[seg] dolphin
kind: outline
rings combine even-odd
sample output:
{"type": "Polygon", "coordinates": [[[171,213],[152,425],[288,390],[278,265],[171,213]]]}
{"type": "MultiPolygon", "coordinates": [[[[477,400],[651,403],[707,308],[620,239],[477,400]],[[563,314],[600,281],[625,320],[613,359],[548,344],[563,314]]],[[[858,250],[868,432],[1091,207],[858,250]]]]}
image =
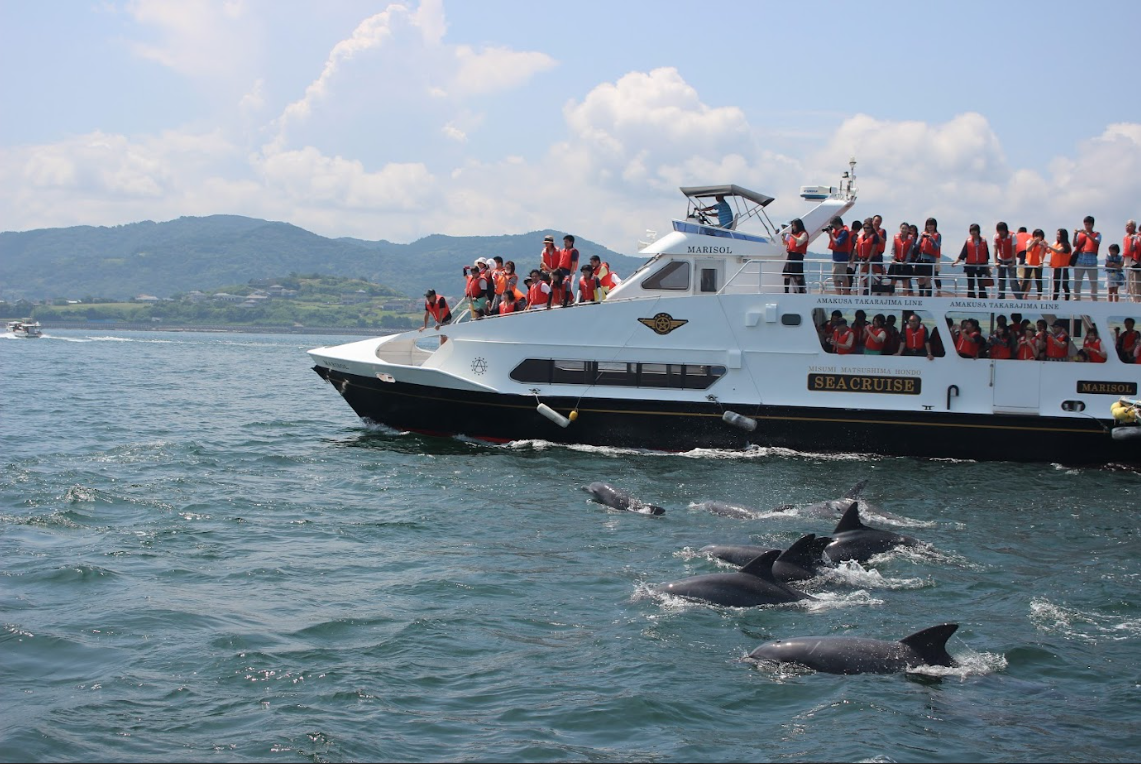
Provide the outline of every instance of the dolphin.
{"type": "Polygon", "coordinates": [[[615,509],[630,511],[642,514],[661,515],[666,511],[662,507],[645,503],[635,498],[625,490],[613,487],[609,484],[597,481],[581,487],[582,490],[588,492],[596,502],[615,509]]]}
{"type": "MultiPolygon", "coordinates": [[[[807,534],[796,541],[775,560],[772,569],[774,577],[779,581],[785,582],[804,580],[815,577],[819,568],[825,565],[824,549],[833,540],[829,537],[818,537],[814,534],[807,534]]],[[[765,547],[749,545],[711,545],[702,548],[699,552],[739,566],[743,565],[770,550],[765,547]]]]}
{"type": "Polygon", "coordinates": [[[761,661],[796,663],[817,671],[836,674],[877,673],[891,673],[902,672],[922,665],[953,666],[958,665],[946,650],[946,642],[957,629],[959,624],[947,623],[922,630],[895,642],[883,640],[854,637],[800,637],[784,640],[776,640],[763,644],[750,653],[749,658],[761,661]]]}
{"type": "Polygon", "coordinates": [[[692,505],[694,508],[706,510],[714,514],[741,519],[756,519],[761,513],[761,511],[750,507],[719,501],[706,501],[692,505]]]}
{"type": "Polygon", "coordinates": [[[842,514],[853,501],[862,502],[862,493],[868,481],[864,479],[852,486],[843,497],[801,506],[793,504],[786,504],[775,507],[770,511],[777,512],[787,512],[795,510],[800,517],[820,517],[831,518],[842,514]]]}
{"type": "Polygon", "coordinates": [[[663,594],[671,594],[687,598],[705,601],[713,604],[734,607],[748,607],[760,605],[783,603],[815,598],[778,581],[773,575],[773,564],[780,554],[779,550],[770,550],[747,564],[739,572],[701,575],[656,587],[654,591],[663,594]]]}
{"type": "Polygon", "coordinates": [[[860,521],[857,501],[852,501],[833,531],[831,543],[823,551],[834,563],[846,560],[866,561],[874,555],[887,551],[898,546],[917,546],[920,542],[914,538],[892,532],[869,527],[860,521]]]}

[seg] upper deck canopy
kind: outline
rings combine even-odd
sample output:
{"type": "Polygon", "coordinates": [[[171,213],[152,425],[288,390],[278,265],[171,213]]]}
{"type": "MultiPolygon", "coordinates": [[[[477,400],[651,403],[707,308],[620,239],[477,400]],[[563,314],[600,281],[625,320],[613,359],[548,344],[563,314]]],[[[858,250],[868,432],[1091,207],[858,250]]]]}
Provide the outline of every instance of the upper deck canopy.
{"type": "Polygon", "coordinates": [[[681,187],[680,191],[688,198],[700,198],[722,196],[737,196],[750,201],[761,207],[765,207],[775,199],[736,185],[729,185],[719,185],[692,187],[681,187]]]}

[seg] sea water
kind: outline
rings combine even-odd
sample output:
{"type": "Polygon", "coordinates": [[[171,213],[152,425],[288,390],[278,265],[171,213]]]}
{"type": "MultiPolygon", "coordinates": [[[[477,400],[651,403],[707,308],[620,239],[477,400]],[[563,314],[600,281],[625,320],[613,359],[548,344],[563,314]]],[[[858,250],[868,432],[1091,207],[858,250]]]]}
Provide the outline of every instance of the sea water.
{"type": "Polygon", "coordinates": [[[114,760],[119,761],[1137,761],[1141,737],[1141,562],[1137,553],[1141,476],[1124,471],[776,451],[655,453],[525,442],[494,446],[465,439],[434,439],[367,426],[311,368],[305,349],[352,338],[280,335],[49,330],[42,340],[0,338],[0,758],[6,761],[114,760]],[[708,543],[746,543],[786,547],[804,533],[827,534],[835,520],[771,507],[835,499],[866,478],[867,523],[915,536],[926,546],[834,569],[804,587],[816,600],[751,610],[717,607],[656,596],[654,585],[726,569],[697,552],[708,543]],[[960,665],[908,674],[836,676],[742,660],[762,642],[796,635],[847,635],[892,640],[945,621],[961,625],[947,646],[960,665]],[[603,480],[667,510],[658,517],[604,509],[578,487],[603,480]],[[713,499],[755,507],[753,520],[719,516],[690,505],[713,499]]]}

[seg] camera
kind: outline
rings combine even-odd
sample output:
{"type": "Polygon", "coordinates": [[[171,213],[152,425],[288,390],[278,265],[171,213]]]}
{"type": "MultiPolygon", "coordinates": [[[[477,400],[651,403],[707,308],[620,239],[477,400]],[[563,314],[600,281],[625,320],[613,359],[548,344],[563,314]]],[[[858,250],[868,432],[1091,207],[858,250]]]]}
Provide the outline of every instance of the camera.
{"type": "Polygon", "coordinates": [[[834,228],[833,225],[829,224],[825,226],[824,225],[823,231],[827,232],[831,232],[834,228]]]}

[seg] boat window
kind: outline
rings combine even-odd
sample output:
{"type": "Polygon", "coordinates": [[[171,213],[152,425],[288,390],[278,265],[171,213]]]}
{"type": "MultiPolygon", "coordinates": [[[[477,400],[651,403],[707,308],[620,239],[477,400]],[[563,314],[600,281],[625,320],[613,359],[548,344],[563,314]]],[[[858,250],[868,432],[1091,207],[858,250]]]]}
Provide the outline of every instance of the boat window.
{"type": "Polygon", "coordinates": [[[702,268],[700,272],[700,292],[718,292],[717,279],[717,268],[702,268]]]}
{"type": "Polygon", "coordinates": [[[787,326],[799,326],[802,321],[802,317],[798,314],[790,314],[781,314],[781,324],[787,326]]]}
{"type": "Polygon", "coordinates": [[[1101,327],[1101,342],[1110,357],[1116,356],[1122,363],[1139,364],[1141,360],[1137,355],[1138,346],[1141,345],[1141,329],[1137,314],[1130,316],[1110,316],[1107,326],[1101,327]]]}
{"type": "MultiPolygon", "coordinates": [[[[851,353],[861,355],[894,355],[905,342],[908,320],[913,313],[930,334],[932,354],[937,358],[945,355],[942,337],[947,333],[945,328],[941,332],[935,317],[930,312],[909,310],[885,311],[883,305],[869,304],[867,306],[832,310],[829,314],[822,308],[814,308],[812,318],[817,331],[818,342],[825,352],[835,353],[834,337],[836,324],[842,318],[854,335],[851,353]],[[886,337],[878,353],[867,345],[867,334],[864,327],[872,324],[878,316],[882,319],[886,332],[886,337]]],[[[902,355],[908,355],[905,347],[902,355]]]]}
{"type": "Polygon", "coordinates": [[[645,279],[642,283],[642,289],[673,290],[688,290],[690,286],[690,264],[686,261],[670,261],[656,272],[645,279]]]}
{"type": "Polygon", "coordinates": [[[951,311],[947,314],[946,319],[951,340],[960,356],[973,357],[973,350],[967,345],[968,353],[959,348],[959,339],[963,321],[977,321],[983,342],[977,357],[997,360],[1060,360],[1104,362],[1097,350],[1099,344],[1108,357],[1113,355],[1112,339],[1107,342],[1098,340],[1098,328],[1089,316],[1064,314],[1049,312],[1027,312],[1013,311],[1008,313],[951,311]],[[1056,336],[1051,328],[1056,323],[1061,323],[1067,340],[1064,348],[1057,344],[1050,345],[1050,337],[1056,336]]]}
{"type": "Polygon", "coordinates": [[[574,360],[526,359],[511,372],[510,377],[517,382],[526,383],[549,384],[553,383],[631,387],[689,389],[706,390],[727,373],[725,366],[703,364],[672,364],[605,361],[596,362],[574,360]]]}
{"type": "Polygon", "coordinates": [[[555,360],[553,364],[553,372],[551,378],[551,383],[578,384],[588,384],[587,371],[588,362],[584,361],[555,360]]]}

